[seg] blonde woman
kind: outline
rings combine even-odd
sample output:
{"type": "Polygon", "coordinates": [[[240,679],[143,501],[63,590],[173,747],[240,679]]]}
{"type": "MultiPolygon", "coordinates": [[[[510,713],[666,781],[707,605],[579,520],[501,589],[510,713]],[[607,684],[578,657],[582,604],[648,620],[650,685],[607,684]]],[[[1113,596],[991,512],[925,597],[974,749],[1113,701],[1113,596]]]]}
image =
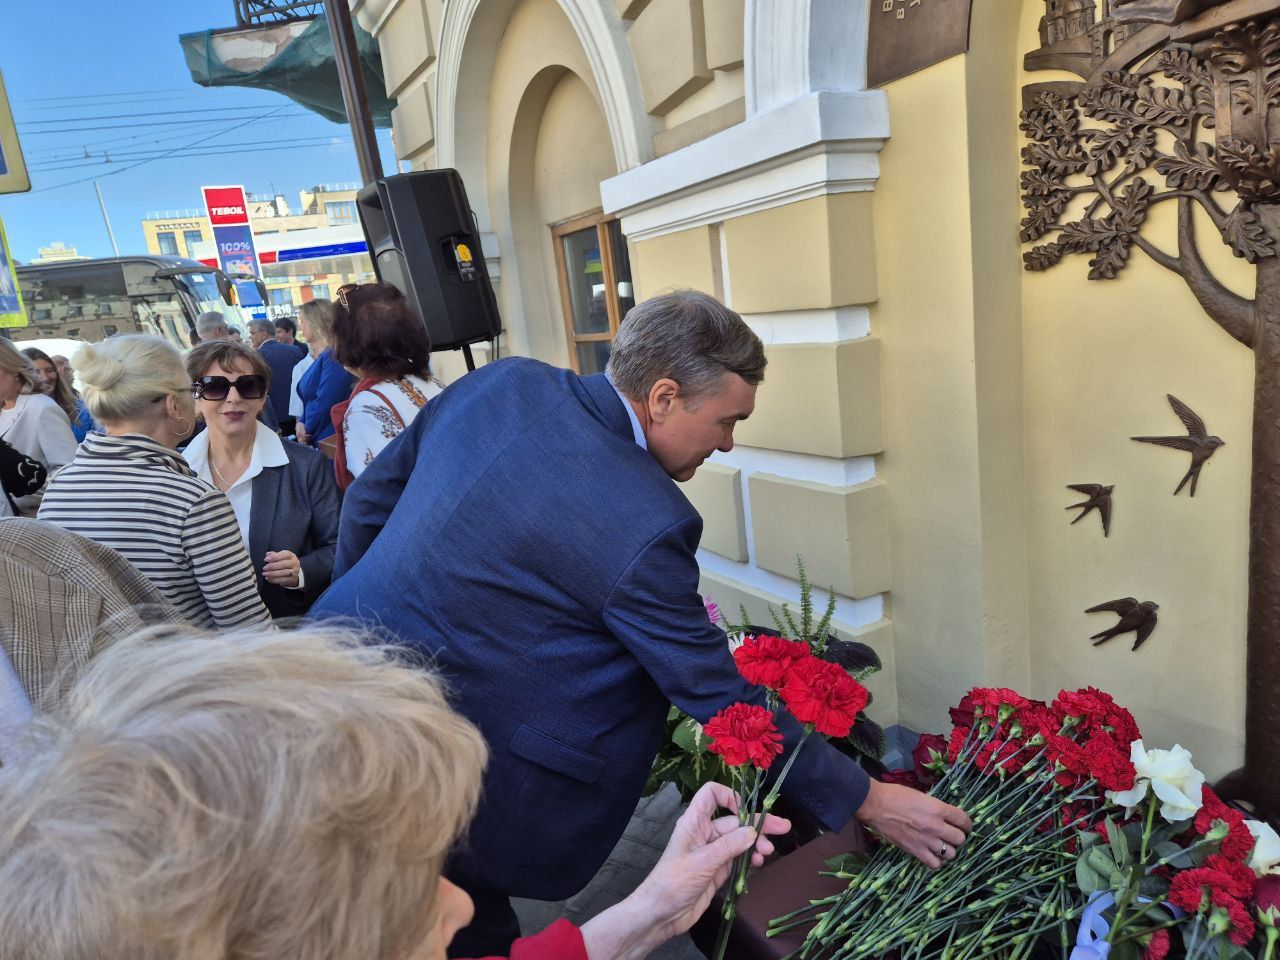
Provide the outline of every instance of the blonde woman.
{"type": "MultiPolygon", "coordinates": [[[[76,451],[76,442],[68,417],[55,401],[42,392],[40,378],[27,358],[5,338],[0,337],[0,438],[20,453],[42,464],[49,475],[72,460],[76,451]]],[[[41,493],[15,498],[19,513],[33,517],[40,503],[41,493]]]]}
{"type": "Polygon", "coordinates": [[[72,462],[51,481],[37,517],[116,549],[154,583],[192,624],[207,627],[228,627],[266,621],[269,615],[255,588],[255,576],[227,496],[200,480],[175,448],[192,433],[195,414],[192,386],[177,350],[161,338],[149,335],[126,335],[82,347],[73,358],[90,412],[107,434],[88,436],[72,462]]]}
{"type": "MultiPolygon", "coordinates": [[[[406,665],[388,648],[362,645],[360,637],[312,628],[289,632],[145,633],[120,641],[93,660],[58,709],[28,726],[19,764],[0,769],[0,931],[0,955],[9,960],[86,957],[102,960],[227,960],[232,957],[289,960],[443,960],[453,935],[471,919],[468,896],[442,876],[446,857],[470,820],[478,796],[486,749],[478,731],[448,706],[434,677],[406,665]]],[[[657,868],[629,898],[577,928],[562,920],[513,946],[512,956],[537,960],[637,960],[690,926],[728,875],[732,858],[752,846],[754,830],[713,814],[731,791],[709,784],[681,819],[657,868]]],[[[780,833],[786,822],[770,816],[765,833],[780,833]]]]}

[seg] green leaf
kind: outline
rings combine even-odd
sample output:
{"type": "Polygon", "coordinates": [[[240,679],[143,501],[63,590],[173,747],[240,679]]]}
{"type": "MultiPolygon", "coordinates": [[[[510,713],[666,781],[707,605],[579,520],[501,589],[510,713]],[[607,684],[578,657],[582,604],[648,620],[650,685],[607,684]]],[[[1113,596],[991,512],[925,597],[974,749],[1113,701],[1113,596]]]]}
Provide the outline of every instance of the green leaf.
{"type": "Polygon", "coordinates": [[[1105,889],[1106,885],[1099,873],[1090,867],[1085,856],[1077,858],[1076,867],[1076,882],[1079,889],[1086,897],[1101,890],[1105,889]]]}
{"type": "Polygon", "coordinates": [[[692,765],[682,765],[679,771],[679,785],[683,786],[682,795],[687,799],[691,799],[693,795],[703,784],[703,779],[696,774],[692,765]]]}
{"type": "Polygon", "coordinates": [[[1079,844],[1082,850],[1087,850],[1095,844],[1101,842],[1101,838],[1095,831],[1089,831],[1077,834],[1079,844]]]}
{"type": "Polygon", "coordinates": [[[1136,940],[1127,940],[1114,945],[1109,955],[1110,960],[1139,960],[1140,955],[1136,940]]]}
{"type": "Polygon", "coordinates": [[[879,760],[884,754],[887,748],[886,736],[882,727],[873,721],[860,714],[847,738],[849,743],[859,752],[873,759],[879,760]]]}
{"type": "Polygon", "coordinates": [[[682,715],[682,712],[679,707],[672,705],[669,709],[667,716],[667,722],[673,722],[678,721],[682,715]]]}
{"type": "Polygon", "coordinates": [[[1120,868],[1127,868],[1131,860],[1128,842],[1123,831],[1118,828],[1115,821],[1108,815],[1105,820],[1111,851],[1116,864],[1120,868]]]}
{"type": "Polygon", "coordinates": [[[1171,865],[1179,869],[1187,869],[1195,866],[1193,855],[1185,850],[1179,845],[1170,841],[1164,841],[1155,844],[1153,849],[1160,859],[1168,858],[1171,865]]]}
{"type": "Polygon", "coordinates": [[[1091,868],[1101,874],[1109,880],[1120,872],[1112,856],[1109,847],[1095,846],[1086,851],[1085,858],[1091,868]]]}
{"type": "Polygon", "coordinates": [[[703,754],[707,749],[707,739],[704,735],[702,725],[690,717],[680,722],[677,726],[672,736],[672,741],[685,752],[692,755],[703,754]]]}
{"type": "Polygon", "coordinates": [[[870,861],[870,854],[862,851],[855,851],[842,854],[832,857],[824,861],[825,866],[831,871],[852,874],[860,873],[870,861]]]}
{"type": "Polygon", "coordinates": [[[832,638],[822,655],[822,659],[838,664],[859,681],[870,674],[882,669],[882,663],[875,651],[869,645],[856,641],[849,641],[832,638]]]}

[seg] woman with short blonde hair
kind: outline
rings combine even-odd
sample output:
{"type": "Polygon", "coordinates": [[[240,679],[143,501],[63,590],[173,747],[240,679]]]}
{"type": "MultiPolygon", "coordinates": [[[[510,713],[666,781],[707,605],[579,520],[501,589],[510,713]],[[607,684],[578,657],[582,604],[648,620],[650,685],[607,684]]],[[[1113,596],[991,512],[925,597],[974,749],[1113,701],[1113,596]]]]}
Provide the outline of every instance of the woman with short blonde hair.
{"type": "Polygon", "coordinates": [[[195,413],[192,385],[177,349],[153,335],[123,335],[82,347],[73,359],[90,413],[105,428],[106,436],[88,435],[71,462],[50,483],[37,516],[117,550],[157,586],[190,622],[203,627],[240,625],[268,620],[268,613],[256,591],[254,574],[230,504],[222,493],[201,481],[175,448],[193,432],[195,413]]]}
{"type": "MultiPolygon", "coordinates": [[[[76,441],[69,418],[53,399],[42,392],[42,379],[29,360],[7,339],[0,336],[0,438],[20,453],[40,463],[49,475],[72,460],[76,451],[76,441]]],[[[38,492],[15,499],[19,512],[29,516],[35,515],[42,495],[38,492]]]]}
{"type": "MultiPolygon", "coordinates": [[[[445,859],[475,810],[486,752],[479,732],[446,704],[438,682],[396,651],[339,629],[310,627],[293,632],[247,631],[213,634],[154,629],[123,640],[95,658],[54,712],[31,722],[13,767],[0,767],[0,956],[14,960],[444,960],[447,945],[473,914],[468,896],[441,876],[445,859]]],[[[708,784],[691,803],[655,871],[628,899],[577,928],[563,920],[513,946],[513,955],[533,960],[636,960],[690,926],[728,875],[733,857],[750,848],[757,835],[732,816],[713,819],[717,803],[732,804],[732,791],[708,784]]],[[[780,833],[786,822],[770,816],[765,833],[780,833]]]]}

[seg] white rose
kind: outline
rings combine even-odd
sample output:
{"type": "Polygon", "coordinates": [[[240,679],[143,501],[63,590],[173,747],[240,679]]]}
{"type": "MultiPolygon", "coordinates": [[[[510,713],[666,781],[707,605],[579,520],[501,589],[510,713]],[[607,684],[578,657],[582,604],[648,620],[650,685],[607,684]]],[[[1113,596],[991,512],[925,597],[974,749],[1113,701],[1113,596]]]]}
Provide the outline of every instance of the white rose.
{"type": "Polygon", "coordinates": [[[1245,825],[1256,840],[1248,865],[1259,876],[1280,872],[1280,837],[1270,825],[1254,820],[1246,820],[1245,825]]]}
{"type": "Polygon", "coordinates": [[[1205,778],[1191,763],[1191,754],[1178,744],[1170,750],[1146,750],[1140,739],[1131,744],[1131,759],[1136,770],[1135,787],[1126,791],[1107,791],[1106,796],[1112,803],[1125,807],[1127,816],[1145,799],[1149,788],[1162,803],[1160,811],[1163,818],[1171,822],[1186,820],[1195,815],[1202,805],[1202,788],[1205,778]]]}

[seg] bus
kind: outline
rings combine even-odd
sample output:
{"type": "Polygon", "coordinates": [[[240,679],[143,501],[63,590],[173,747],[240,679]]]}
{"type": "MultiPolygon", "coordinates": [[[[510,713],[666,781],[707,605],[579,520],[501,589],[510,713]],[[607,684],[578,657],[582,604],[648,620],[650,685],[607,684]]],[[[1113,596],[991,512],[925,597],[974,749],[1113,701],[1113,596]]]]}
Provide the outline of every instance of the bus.
{"type": "MultiPolygon", "coordinates": [[[[220,270],[182,257],[145,255],[62,261],[18,266],[16,271],[29,325],[7,331],[14,341],[45,340],[68,340],[97,342],[118,333],[146,333],[159,335],[184,352],[191,347],[195,320],[204,311],[222,312],[230,323],[244,327],[250,317],[238,304],[231,279],[220,270]]],[[[250,279],[265,300],[265,286],[255,278],[250,279]]]]}

